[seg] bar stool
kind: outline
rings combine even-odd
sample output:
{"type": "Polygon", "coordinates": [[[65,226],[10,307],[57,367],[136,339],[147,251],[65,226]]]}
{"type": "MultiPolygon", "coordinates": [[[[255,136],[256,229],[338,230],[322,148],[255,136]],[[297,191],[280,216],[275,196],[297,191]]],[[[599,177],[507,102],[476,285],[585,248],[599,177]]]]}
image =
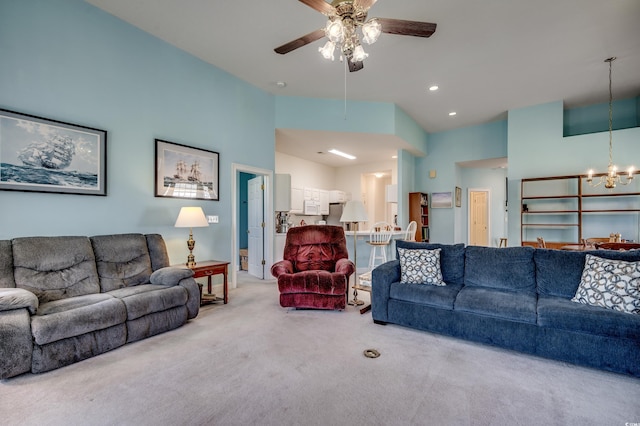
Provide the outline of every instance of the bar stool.
{"type": "Polygon", "coordinates": [[[377,265],[377,260],[381,260],[380,264],[387,262],[386,250],[390,243],[392,233],[391,228],[387,222],[377,222],[373,227],[370,233],[370,237],[367,242],[371,247],[371,251],[369,261],[369,270],[373,270],[377,265]]]}
{"type": "Polygon", "coordinates": [[[507,247],[507,238],[500,238],[499,244],[499,248],[502,247],[507,247]]]}

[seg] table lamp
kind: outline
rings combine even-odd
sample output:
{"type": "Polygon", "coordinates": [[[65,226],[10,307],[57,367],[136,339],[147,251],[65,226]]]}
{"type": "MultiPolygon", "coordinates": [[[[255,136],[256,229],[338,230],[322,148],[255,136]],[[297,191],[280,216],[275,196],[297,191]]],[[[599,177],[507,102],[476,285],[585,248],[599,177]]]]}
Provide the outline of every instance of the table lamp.
{"type": "Polygon", "coordinates": [[[188,268],[192,268],[196,266],[195,258],[192,252],[195,245],[195,240],[193,239],[192,228],[195,227],[205,227],[209,225],[201,207],[182,207],[174,226],[177,227],[190,227],[190,233],[188,241],[187,239],[187,244],[189,251],[189,253],[186,265],[188,268]]]}
{"type": "Polygon", "coordinates": [[[354,233],[353,239],[354,243],[354,247],[353,258],[355,270],[354,277],[354,291],[353,293],[354,299],[347,304],[356,306],[364,304],[364,301],[357,299],[358,274],[357,271],[357,238],[358,222],[364,221],[368,220],[364,205],[361,201],[348,201],[344,207],[340,222],[346,222],[351,223],[354,233]]]}

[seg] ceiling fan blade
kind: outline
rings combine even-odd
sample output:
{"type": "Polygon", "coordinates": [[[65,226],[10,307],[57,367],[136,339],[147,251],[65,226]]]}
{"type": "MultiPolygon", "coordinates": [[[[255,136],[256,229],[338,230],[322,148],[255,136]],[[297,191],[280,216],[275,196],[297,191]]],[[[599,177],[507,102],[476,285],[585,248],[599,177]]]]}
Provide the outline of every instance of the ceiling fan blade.
{"type": "Polygon", "coordinates": [[[335,14],[335,8],[329,3],[324,0],[298,0],[301,2],[321,13],[325,15],[330,15],[335,14]]]}
{"type": "Polygon", "coordinates": [[[353,62],[349,59],[347,59],[348,64],[350,73],[351,72],[355,72],[360,70],[363,69],[364,65],[363,66],[363,61],[353,62]]]}
{"type": "Polygon", "coordinates": [[[285,54],[315,41],[325,36],[325,33],[323,29],[319,29],[287,43],[274,49],[275,52],[281,54],[285,54]]]}
{"type": "Polygon", "coordinates": [[[354,7],[357,9],[363,9],[361,10],[367,11],[375,4],[377,0],[354,0],[354,7]]]}
{"type": "Polygon", "coordinates": [[[431,23],[385,18],[376,18],[382,27],[382,32],[392,34],[404,35],[422,37],[430,37],[435,32],[437,24],[431,23]]]}

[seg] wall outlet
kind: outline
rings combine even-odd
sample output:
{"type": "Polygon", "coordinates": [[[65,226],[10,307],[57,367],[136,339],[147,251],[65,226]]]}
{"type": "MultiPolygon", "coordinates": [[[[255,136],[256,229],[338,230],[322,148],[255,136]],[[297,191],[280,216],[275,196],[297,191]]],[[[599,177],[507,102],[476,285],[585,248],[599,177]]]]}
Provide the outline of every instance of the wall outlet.
{"type": "Polygon", "coordinates": [[[211,215],[207,216],[208,223],[219,223],[219,219],[218,215],[211,215]]]}

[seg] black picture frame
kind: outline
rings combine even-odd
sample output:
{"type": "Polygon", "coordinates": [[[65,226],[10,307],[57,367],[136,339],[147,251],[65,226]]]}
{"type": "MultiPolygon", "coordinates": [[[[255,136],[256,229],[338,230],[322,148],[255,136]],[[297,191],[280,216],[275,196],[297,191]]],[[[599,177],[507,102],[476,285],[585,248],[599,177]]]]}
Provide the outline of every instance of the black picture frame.
{"type": "Polygon", "coordinates": [[[160,139],[155,139],[155,197],[175,198],[197,200],[219,201],[219,152],[197,148],[160,139]]]}
{"type": "Polygon", "coordinates": [[[107,131],[4,109],[0,109],[0,190],[107,196],[107,131]]]}

